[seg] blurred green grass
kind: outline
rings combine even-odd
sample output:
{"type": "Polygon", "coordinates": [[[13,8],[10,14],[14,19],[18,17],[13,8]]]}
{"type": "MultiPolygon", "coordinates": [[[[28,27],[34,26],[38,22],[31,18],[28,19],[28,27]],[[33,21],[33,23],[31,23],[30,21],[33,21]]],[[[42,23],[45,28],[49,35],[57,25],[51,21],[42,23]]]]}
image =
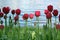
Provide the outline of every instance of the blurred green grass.
{"type": "Polygon", "coordinates": [[[12,27],[11,29],[10,27],[6,27],[6,28],[4,28],[3,30],[0,29],[0,40],[60,40],[60,30],[57,30],[55,28],[49,28],[45,26],[45,27],[42,28],[38,28],[38,27],[14,27],[14,28],[12,27]],[[46,28],[45,27],[46,27],[46,28]]]}

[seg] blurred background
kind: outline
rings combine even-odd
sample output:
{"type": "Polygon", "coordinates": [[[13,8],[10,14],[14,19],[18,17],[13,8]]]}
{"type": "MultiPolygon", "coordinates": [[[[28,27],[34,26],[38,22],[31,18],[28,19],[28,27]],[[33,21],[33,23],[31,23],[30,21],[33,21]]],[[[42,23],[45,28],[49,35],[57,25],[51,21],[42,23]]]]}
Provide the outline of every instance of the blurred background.
{"type": "MultiPolygon", "coordinates": [[[[33,13],[33,15],[36,10],[40,10],[41,11],[41,16],[39,17],[40,18],[39,20],[40,20],[40,26],[43,26],[43,24],[45,24],[46,23],[46,18],[44,12],[45,9],[47,9],[47,7],[48,5],[53,5],[54,9],[58,9],[59,12],[60,13],[60,0],[0,0],[0,8],[3,8],[3,7],[8,6],[11,8],[11,10],[13,9],[17,9],[18,8],[21,9],[21,14],[20,14],[20,18],[19,18],[20,19],[20,24],[21,26],[24,26],[24,23],[25,23],[24,20],[22,19],[22,17],[24,13],[28,13],[28,14],[33,13]]],[[[33,26],[34,26],[34,23],[36,21],[36,17],[33,18],[32,23],[33,26]]],[[[31,25],[31,23],[30,23],[31,20],[30,19],[28,19],[28,25],[31,25]]],[[[54,16],[52,17],[52,23],[54,23],[54,16]]],[[[8,16],[12,15],[10,10],[10,13],[8,14],[8,16]]],[[[57,19],[57,23],[58,23],[58,19],[57,19]]],[[[5,20],[2,18],[2,20],[5,20]]],[[[57,17],[58,18],[58,17],[57,17]]]]}

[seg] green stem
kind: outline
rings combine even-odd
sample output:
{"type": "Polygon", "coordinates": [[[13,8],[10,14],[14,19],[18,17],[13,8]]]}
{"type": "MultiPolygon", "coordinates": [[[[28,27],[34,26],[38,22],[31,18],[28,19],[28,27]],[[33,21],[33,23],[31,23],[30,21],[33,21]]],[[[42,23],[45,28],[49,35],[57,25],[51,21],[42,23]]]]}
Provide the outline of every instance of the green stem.
{"type": "Polygon", "coordinates": [[[50,23],[52,29],[52,22],[50,18],[50,23]]]}
{"type": "Polygon", "coordinates": [[[18,21],[18,28],[19,26],[18,31],[18,40],[20,40],[20,30],[19,32],[20,28],[19,18],[18,21]]]}
{"type": "Polygon", "coordinates": [[[38,18],[38,31],[39,29],[39,16],[38,18]]]}
{"type": "Polygon", "coordinates": [[[12,20],[13,22],[12,23],[14,27],[14,16],[13,14],[13,18],[12,20]]]}
{"type": "Polygon", "coordinates": [[[17,21],[13,22],[15,23],[15,29],[16,27],[17,21]]]}
{"type": "Polygon", "coordinates": [[[7,27],[7,20],[5,18],[5,27],[7,27]]]}
{"type": "Polygon", "coordinates": [[[46,24],[48,28],[48,19],[46,19],[46,24]]]}
{"type": "MultiPolygon", "coordinates": [[[[7,27],[7,18],[5,20],[5,27],[7,27]]],[[[5,15],[7,16],[7,14],[5,15]]]]}
{"type": "Polygon", "coordinates": [[[18,17],[18,26],[20,29],[20,22],[18,17]]]}
{"type": "Polygon", "coordinates": [[[27,20],[25,20],[26,24],[26,28],[27,26],[27,20]]]}
{"type": "Polygon", "coordinates": [[[37,16],[36,18],[36,28],[37,26],[37,16]]]}
{"type": "Polygon", "coordinates": [[[49,19],[49,28],[51,28],[51,19],[49,19]]]}
{"type": "Polygon", "coordinates": [[[56,24],[56,15],[55,17],[55,26],[56,24]]]}
{"type": "Polygon", "coordinates": [[[39,16],[38,18],[38,28],[39,26],[39,16]]]}
{"type": "Polygon", "coordinates": [[[48,29],[49,27],[49,18],[47,23],[48,29]]]}
{"type": "Polygon", "coordinates": [[[37,24],[36,25],[38,28],[39,26],[39,17],[36,17],[37,24]]]}
{"type": "Polygon", "coordinates": [[[31,28],[32,26],[32,18],[31,20],[31,28]]]}
{"type": "Polygon", "coordinates": [[[46,19],[46,24],[48,28],[48,19],[46,19]]]}
{"type": "Polygon", "coordinates": [[[9,19],[9,25],[11,28],[11,19],[9,19]]]}
{"type": "Polygon", "coordinates": [[[39,17],[36,17],[37,25],[36,25],[38,28],[39,31],[39,17]]]}
{"type": "Polygon", "coordinates": [[[18,40],[20,40],[20,32],[18,28],[18,40]]]}
{"type": "Polygon", "coordinates": [[[57,34],[56,25],[56,15],[55,17],[55,23],[53,31],[54,31],[53,40],[56,40],[57,39],[57,35],[55,34],[57,34]]]}
{"type": "Polygon", "coordinates": [[[12,19],[14,23],[14,15],[12,16],[13,18],[12,19]]]}
{"type": "Polygon", "coordinates": [[[55,30],[56,28],[56,15],[55,17],[55,30]]]}

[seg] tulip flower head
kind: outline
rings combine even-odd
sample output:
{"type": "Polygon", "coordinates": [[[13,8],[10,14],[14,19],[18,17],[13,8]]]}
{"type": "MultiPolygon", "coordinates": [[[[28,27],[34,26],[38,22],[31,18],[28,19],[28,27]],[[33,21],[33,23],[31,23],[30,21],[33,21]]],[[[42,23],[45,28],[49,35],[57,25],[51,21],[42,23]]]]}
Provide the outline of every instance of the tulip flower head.
{"type": "Polygon", "coordinates": [[[10,10],[10,8],[8,7],[3,7],[2,11],[6,14],[8,14],[10,10]]]}
{"type": "Polygon", "coordinates": [[[48,12],[45,13],[46,15],[47,20],[48,18],[47,23],[47,27],[50,27],[52,25],[51,22],[52,15],[51,12],[46,11],[48,12]]]}
{"type": "Polygon", "coordinates": [[[30,13],[32,14],[29,15],[30,19],[33,19],[34,15],[35,14],[30,13]]]}
{"type": "Polygon", "coordinates": [[[39,26],[39,21],[40,11],[35,11],[36,21],[38,21],[36,24],[36,26],[40,27],[39,26]]]}
{"type": "Polygon", "coordinates": [[[47,19],[51,19],[52,15],[50,12],[46,15],[46,16],[47,19]]]}
{"type": "Polygon", "coordinates": [[[58,15],[58,10],[54,9],[56,10],[53,10],[53,15],[56,16],[58,15]]]}
{"type": "Polygon", "coordinates": [[[46,15],[50,12],[48,10],[44,10],[44,12],[46,15]]]}
{"type": "Polygon", "coordinates": [[[40,16],[40,11],[35,11],[35,16],[38,17],[40,16]]]}
{"type": "Polygon", "coordinates": [[[3,7],[2,11],[5,13],[4,20],[5,18],[5,27],[7,27],[7,14],[9,13],[10,9],[9,7],[3,7]]]}
{"type": "Polygon", "coordinates": [[[29,16],[28,14],[24,14],[23,17],[24,20],[27,20],[29,16]]]}
{"type": "Polygon", "coordinates": [[[53,11],[53,6],[52,5],[48,5],[47,9],[51,12],[53,11]]]}
{"type": "Polygon", "coordinates": [[[20,9],[16,9],[16,13],[18,16],[21,12],[21,10],[20,9]]]}
{"type": "Polygon", "coordinates": [[[25,20],[25,21],[26,26],[25,24],[26,28],[27,26],[27,20],[29,16],[28,14],[24,14],[23,16],[23,20],[25,20]]]}
{"type": "Polygon", "coordinates": [[[14,15],[15,14],[15,10],[13,10],[10,12],[14,15]]]}
{"type": "Polygon", "coordinates": [[[0,12],[0,17],[3,17],[4,13],[3,15],[3,12],[0,12]]]}
{"type": "Polygon", "coordinates": [[[19,18],[17,14],[14,18],[14,19],[16,22],[19,18]]]}
{"type": "Polygon", "coordinates": [[[15,20],[14,24],[16,25],[19,18],[19,16],[17,14],[14,18],[14,22],[15,20]]]}
{"type": "Polygon", "coordinates": [[[31,20],[31,27],[32,25],[32,20],[34,16],[35,15],[31,13],[29,16],[31,20]]]}

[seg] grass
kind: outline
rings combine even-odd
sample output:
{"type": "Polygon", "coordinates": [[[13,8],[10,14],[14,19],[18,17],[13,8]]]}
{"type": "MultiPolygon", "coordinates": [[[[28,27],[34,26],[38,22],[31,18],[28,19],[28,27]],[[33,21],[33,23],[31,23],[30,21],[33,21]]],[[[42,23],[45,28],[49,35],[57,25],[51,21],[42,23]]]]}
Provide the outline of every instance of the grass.
{"type": "Polygon", "coordinates": [[[6,28],[2,30],[0,28],[0,40],[60,40],[60,30],[56,30],[55,28],[50,28],[46,27],[45,29],[45,27],[37,29],[39,28],[37,27],[13,27],[15,28],[6,27],[6,28]]]}

